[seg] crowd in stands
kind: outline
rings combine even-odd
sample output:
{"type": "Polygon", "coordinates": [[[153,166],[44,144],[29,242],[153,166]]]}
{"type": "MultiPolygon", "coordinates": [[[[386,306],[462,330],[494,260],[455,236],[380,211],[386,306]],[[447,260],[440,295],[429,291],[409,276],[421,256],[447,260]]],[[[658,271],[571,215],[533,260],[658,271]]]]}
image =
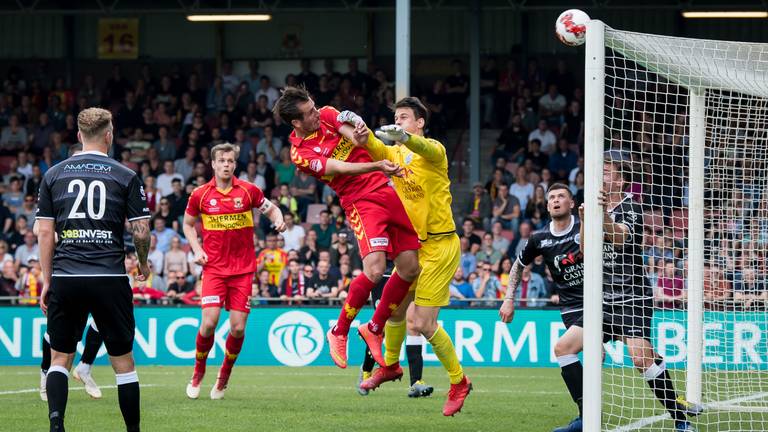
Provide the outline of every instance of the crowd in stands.
{"type": "MultiPolygon", "coordinates": [[[[198,303],[201,271],[187,245],[180,227],[190,192],[212,178],[210,147],[228,141],[240,146],[237,176],[257,185],[283,210],[288,230],[279,234],[270,231],[269,221],[262,217],[253,236],[257,250],[253,297],[290,303],[321,304],[344,298],[350,281],[362,270],[356,239],[332,190],[294,167],[290,159],[288,137],[292,129],[271,111],[283,85],[304,85],[313,94],[317,105],[357,111],[372,128],[393,122],[394,87],[386,72],[369,61],[366,73],[359,70],[356,59],[350,59],[345,72],[335,71],[333,61],[327,61],[321,74],[311,70],[309,61],[300,61],[298,72],[277,83],[259,72],[259,62],[249,62],[250,73],[237,77],[230,62],[224,62],[219,76],[206,77],[198,67],[185,74],[178,68],[159,76],[145,63],[136,76],[124,76],[119,64],[105,80],[87,74],[75,85],[67,86],[64,79],[24,73],[16,67],[9,69],[0,92],[0,155],[6,159],[0,209],[2,270],[0,296],[21,296],[23,302],[36,302],[40,274],[35,236],[31,232],[38,186],[45,171],[68,156],[69,148],[76,140],[76,115],[87,106],[104,106],[113,111],[116,137],[111,156],[137,172],[143,182],[152,216],[151,276],[145,283],[136,281],[137,258],[130,252],[125,260],[137,303],[198,303]]],[[[461,243],[461,261],[450,288],[453,305],[493,306],[506,293],[511,265],[533,231],[547,226],[546,191],[555,182],[568,184],[578,206],[584,199],[584,93],[564,59],[547,69],[532,59],[523,67],[510,60],[500,67],[490,57],[483,62],[480,79],[482,127],[500,130],[492,156],[493,172],[488,180],[474,184],[465,209],[455,216],[461,243]]],[[[658,306],[685,307],[684,236],[665,225],[659,233],[646,226],[645,255],[647,277],[655,290],[658,306]]],[[[462,128],[467,122],[468,77],[460,60],[452,62],[453,72],[419,94],[432,113],[427,133],[440,139],[448,128],[462,128]]],[[[754,303],[768,300],[763,273],[731,271],[739,277],[723,277],[723,271],[712,264],[706,271],[706,294],[709,302],[732,298],[754,303]]],[[[535,307],[558,304],[559,297],[541,257],[525,269],[516,293],[521,306],[535,307]]],[[[640,197],[648,206],[661,205],[646,197],[640,197]]],[[[126,244],[131,247],[130,233],[126,232],[126,244]]]]}

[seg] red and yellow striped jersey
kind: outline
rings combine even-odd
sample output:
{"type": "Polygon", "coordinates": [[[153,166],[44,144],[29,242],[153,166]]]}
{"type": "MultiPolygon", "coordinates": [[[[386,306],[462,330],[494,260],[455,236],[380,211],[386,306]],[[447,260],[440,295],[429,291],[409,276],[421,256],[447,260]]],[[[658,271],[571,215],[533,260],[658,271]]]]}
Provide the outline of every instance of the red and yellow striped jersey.
{"type": "Polygon", "coordinates": [[[221,190],[216,187],[215,179],[195,189],[190,196],[186,210],[187,214],[196,217],[200,216],[202,220],[203,249],[209,258],[203,269],[206,274],[233,275],[255,272],[256,267],[255,250],[253,238],[254,232],[253,207],[263,211],[266,202],[263,192],[253,184],[233,177],[232,187],[227,190],[221,190]]]}
{"type": "Polygon", "coordinates": [[[388,177],[380,172],[374,172],[358,175],[325,175],[328,158],[352,163],[357,162],[372,162],[371,157],[366,149],[358,146],[339,133],[339,128],[343,125],[337,121],[338,112],[334,107],[325,106],[320,109],[320,128],[313,133],[303,138],[297,137],[294,130],[288,139],[291,143],[291,159],[298,169],[319,179],[330,186],[340,198],[341,205],[345,209],[361,197],[375,190],[388,182],[388,177]]]}

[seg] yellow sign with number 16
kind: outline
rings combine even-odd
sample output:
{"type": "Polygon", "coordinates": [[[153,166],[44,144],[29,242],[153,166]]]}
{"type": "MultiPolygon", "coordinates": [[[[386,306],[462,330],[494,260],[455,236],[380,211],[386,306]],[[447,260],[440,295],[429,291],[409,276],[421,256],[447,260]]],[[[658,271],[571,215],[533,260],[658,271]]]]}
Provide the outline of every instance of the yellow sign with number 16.
{"type": "Polygon", "coordinates": [[[98,58],[103,59],[138,59],[138,19],[134,18],[121,19],[107,18],[99,18],[98,47],[98,58]]]}

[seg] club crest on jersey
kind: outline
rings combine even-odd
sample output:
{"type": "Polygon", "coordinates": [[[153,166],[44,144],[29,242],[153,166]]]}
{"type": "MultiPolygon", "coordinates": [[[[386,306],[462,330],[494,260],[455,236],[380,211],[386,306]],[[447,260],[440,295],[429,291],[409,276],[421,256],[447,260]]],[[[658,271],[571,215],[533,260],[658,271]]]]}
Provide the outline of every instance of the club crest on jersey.
{"type": "Polygon", "coordinates": [[[215,206],[217,204],[217,200],[214,198],[215,199],[211,199],[209,202],[211,206],[215,206]]]}
{"type": "Polygon", "coordinates": [[[408,154],[405,158],[404,162],[405,162],[406,166],[407,165],[411,163],[413,159],[413,154],[408,154]]]}
{"type": "Polygon", "coordinates": [[[319,146],[315,146],[313,150],[317,153],[321,153],[321,149],[322,150],[319,146]]]}
{"type": "Polygon", "coordinates": [[[238,197],[235,197],[233,198],[234,202],[234,207],[237,209],[239,209],[243,207],[243,205],[242,198],[238,197]]]}

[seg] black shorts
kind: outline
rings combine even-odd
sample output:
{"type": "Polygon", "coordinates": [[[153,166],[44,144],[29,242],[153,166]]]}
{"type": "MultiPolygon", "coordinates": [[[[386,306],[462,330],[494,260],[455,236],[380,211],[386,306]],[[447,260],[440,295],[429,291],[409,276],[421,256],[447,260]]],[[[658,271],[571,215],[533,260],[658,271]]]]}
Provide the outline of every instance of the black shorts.
{"type": "Polygon", "coordinates": [[[568,311],[561,311],[561,318],[567,330],[572,326],[584,328],[583,319],[583,308],[578,310],[568,311]]]}
{"type": "Polygon", "coordinates": [[[647,298],[621,303],[603,306],[603,327],[604,341],[620,340],[624,338],[637,338],[650,340],[651,336],[651,324],[653,313],[653,302],[652,298],[647,298]]]}
{"type": "Polygon", "coordinates": [[[109,356],[119,356],[132,352],[135,330],[132,291],[126,276],[105,277],[78,277],[52,277],[48,308],[48,331],[52,349],[64,353],[74,353],[78,342],[82,337],[89,312],[92,316],[103,338],[109,356]]]}

